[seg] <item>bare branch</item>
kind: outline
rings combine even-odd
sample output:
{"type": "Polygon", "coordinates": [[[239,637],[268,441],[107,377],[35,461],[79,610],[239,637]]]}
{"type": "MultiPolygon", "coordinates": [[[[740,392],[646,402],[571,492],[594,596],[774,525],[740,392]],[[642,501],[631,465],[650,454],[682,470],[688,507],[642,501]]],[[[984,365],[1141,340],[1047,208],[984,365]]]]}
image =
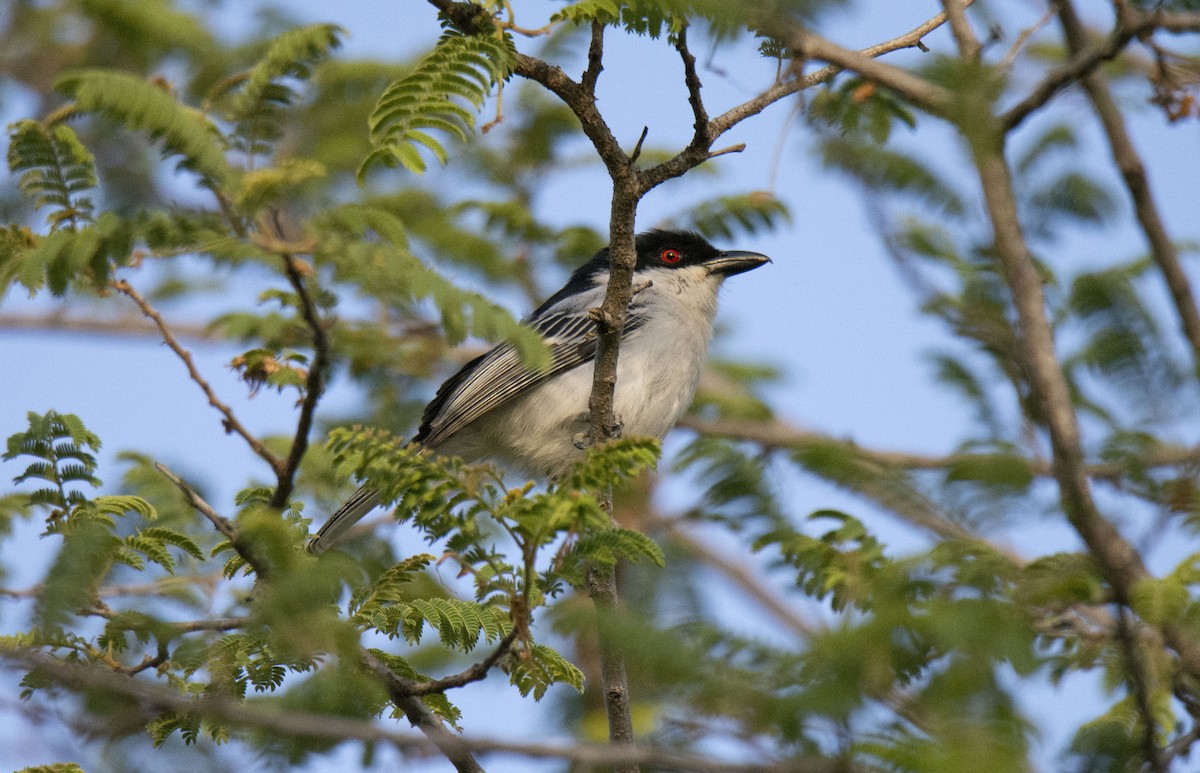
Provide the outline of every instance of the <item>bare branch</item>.
{"type": "MultiPolygon", "coordinates": [[[[1175,242],[1170,238],[1154,198],[1143,162],[1129,135],[1123,115],[1111,93],[1107,81],[1100,72],[1092,72],[1082,77],[1082,84],[1104,129],[1115,162],[1120,170],[1133,204],[1136,216],[1150,245],[1152,255],[1168,287],[1184,332],[1192,348],[1193,356],[1200,366],[1200,316],[1188,277],[1183,269],[1175,242]]],[[[1059,0],[1057,7],[1069,51],[1075,56],[1080,56],[1086,44],[1086,31],[1070,0],[1059,0]]]]}
{"type": "Polygon", "coordinates": [[[603,68],[602,64],[603,52],[603,40],[605,25],[598,21],[592,21],[591,36],[588,51],[588,62],[587,67],[581,78],[581,86],[586,92],[594,95],[599,76],[603,68]]]}
{"type": "Polygon", "coordinates": [[[210,384],[201,375],[189,351],[180,344],[163,318],[144,297],[125,280],[116,280],[110,284],[114,289],[130,298],[137,305],[144,315],[153,321],[167,346],[183,361],[191,378],[200,388],[208,400],[209,404],[218,410],[224,418],[223,423],[227,432],[233,432],[241,436],[258,456],[268,463],[276,473],[282,470],[284,462],[264,446],[236,417],[230,407],[218,399],[210,384]]]}
{"type": "Polygon", "coordinates": [[[1119,55],[1133,38],[1151,31],[1156,25],[1157,14],[1138,13],[1127,6],[1123,6],[1115,25],[1105,39],[1086,49],[1075,52],[1066,64],[1049,72],[1043,80],[1033,88],[1029,94],[999,117],[1000,130],[1006,133],[1018,126],[1024,119],[1059,93],[1103,63],[1119,55]]]}
{"type": "Polygon", "coordinates": [[[981,50],[981,46],[970,25],[966,18],[963,7],[953,0],[942,0],[944,12],[963,59],[970,61],[978,60],[981,50]]]}
{"type": "Polygon", "coordinates": [[[712,143],[709,137],[709,118],[703,102],[701,93],[702,85],[696,70],[696,61],[687,46],[687,27],[683,26],[676,37],[676,48],[682,60],[684,68],[684,80],[688,95],[688,100],[691,107],[694,119],[694,133],[691,145],[698,148],[708,149],[712,143]]]}
{"type": "Polygon", "coordinates": [[[221,534],[227,538],[234,549],[254,570],[259,578],[267,579],[269,572],[268,566],[241,538],[240,532],[232,522],[221,515],[209,504],[188,484],[164,465],[156,462],[154,467],[180,490],[188,500],[190,505],[207,518],[221,534]]]}
{"type": "Polygon", "coordinates": [[[1013,44],[997,66],[1002,71],[1009,70],[1015,62],[1022,49],[1031,37],[1051,20],[1055,13],[1055,5],[1051,4],[1040,19],[1031,26],[1021,30],[1013,44]]]}
{"type": "MultiPolygon", "coordinates": [[[[323,393],[331,358],[329,339],[303,275],[302,264],[291,250],[282,250],[278,252],[283,261],[285,273],[299,299],[301,315],[311,334],[313,345],[313,357],[306,376],[304,394],[295,432],[286,461],[278,471],[276,488],[270,503],[272,507],[283,508],[289,500],[294,489],[294,478],[308,447],[309,439],[317,405],[323,393]]],[[[277,238],[284,239],[284,234],[277,212],[273,212],[271,222],[277,238]]]]}
{"type": "Polygon", "coordinates": [[[364,650],[359,654],[363,664],[382,681],[392,701],[418,730],[447,758],[459,773],[485,773],[470,749],[457,743],[458,739],[444,726],[442,722],[424,703],[420,698],[406,691],[404,681],[370,652],[364,650]]]}
{"type": "Polygon", "coordinates": [[[438,679],[421,682],[401,679],[397,675],[398,683],[408,695],[419,696],[441,693],[484,679],[493,667],[509,654],[519,631],[515,628],[500,641],[495,650],[485,659],[456,674],[438,679]]]}
{"type": "MultiPolygon", "coordinates": [[[[871,462],[906,470],[947,470],[964,462],[987,458],[987,453],[918,454],[913,452],[875,449],[860,445],[851,440],[793,426],[783,421],[743,421],[728,419],[703,419],[690,415],[682,418],[678,425],[702,434],[751,442],[768,449],[799,450],[809,446],[836,444],[871,462]]],[[[1200,463],[1200,448],[1162,446],[1149,450],[1137,463],[1147,468],[1163,468],[1200,463]]],[[[1084,465],[1088,478],[1118,483],[1128,472],[1128,466],[1120,462],[1092,462],[1084,465]]],[[[1022,458],[1031,475],[1049,477],[1054,474],[1050,461],[1038,458],[1022,458]]]]}
{"type": "MultiPolygon", "coordinates": [[[[33,315],[15,314],[0,314],[0,331],[15,330],[60,331],[89,334],[161,338],[161,331],[143,318],[130,314],[115,318],[104,318],[69,315],[62,312],[53,312],[48,314],[33,315]]],[[[172,332],[179,337],[197,340],[213,340],[217,339],[206,325],[172,323],[172,332]]]]}
{"type": "MultiPolygon", "coordinates": [[[[695,140],[674,157],[656,166],[641,172],[640,177],[643,188],[648,190],[667,180],[681,175],[708,159],[727,153],[740,151],[745,147],[739,144],[720,151],[710,152],[711,145],[721,136],[742,121],[761,112],[772,104],[812,86],[828,81],[848,68],[844,64],[833,63],[807,75],[779,82],[756,97],[732,108],[710,120],[704,133],[705,144],[697,145],[695,140]]],[[[906,33],[893,39],[863,49],[857,53],[861,58],[853,60],[857,64],[901,49],[914,48],[926,50],[921,38],[945,23],[946,17],[944,11],[906,33]]],[[[784,39],[797,32],[790,24],[778,34],[784,39]]],[[[961,7],[966,8],[973,4],[974,0],[963,0],[961,7]]],[[[855,54],[841,49],[846,54],[855,54]]]]}
{"type": "Polygon", "coordinates": [[[236,543],[239,537],[239,533],[236,527],[232,522],[221,515],[210,505],[189,485],[164,465],[160,463],[155,463],[156,469],[178,488],[185,496],[193,508],[209,519],[216,529],[232,543],[236,543]]]}
{"type": "MultiPolygon", "coordinates": [[[[831,64],[809,74],[792,80],[779,83],[758,96],[719,115],[710,122],[710,136],[714,140],[745,119],[751,117],[777,101],[807,88],[826,82],[847,69],[839,64],[831,64]]],[[[887,41],[862,49],[858,52],[864,57],[872,59],[892,52],[909,48],[927,49],[922,42],[923,38],[946,22],[946,15],[943,11],[904,34],[887,41]]],[[[963,0],[961,7],[966,8],[973,4],[975,0],[963,0]]]]}

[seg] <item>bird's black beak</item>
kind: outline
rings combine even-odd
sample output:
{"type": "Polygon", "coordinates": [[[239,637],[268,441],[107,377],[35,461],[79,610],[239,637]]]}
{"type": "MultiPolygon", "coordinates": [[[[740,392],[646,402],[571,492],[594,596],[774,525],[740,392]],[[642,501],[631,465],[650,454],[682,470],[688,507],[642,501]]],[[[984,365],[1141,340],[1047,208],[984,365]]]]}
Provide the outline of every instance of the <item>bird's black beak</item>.
{"type": "Polygon", "coordinates": [[[754,269],[772,261],[768,256],[757,253],[745,251],[723,251],[713,258],[705,262],[705,267],[710,275],[719,275],[727,277],[745,272],[754,269]]]}

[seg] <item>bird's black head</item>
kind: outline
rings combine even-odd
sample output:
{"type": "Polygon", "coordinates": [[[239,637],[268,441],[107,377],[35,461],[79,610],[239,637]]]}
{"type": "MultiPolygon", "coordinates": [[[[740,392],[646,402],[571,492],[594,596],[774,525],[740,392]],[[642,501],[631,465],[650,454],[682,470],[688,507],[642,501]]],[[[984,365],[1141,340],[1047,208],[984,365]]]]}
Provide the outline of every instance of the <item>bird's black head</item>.
{"type": "MultiPolygon", "coordinates": [[[[721,251],[709,244],[700,234],[690,231],[668,230],[652,230],[635,236],[635,247],[637,255],[636,271],[660,268],[679,269],[695,266],[703,266],[710,276],[725,277],[747,271],[769,262],[769,258],[757,253],[737,251],[721,251]]],[[[573,273],[567,284],[544,303],[532,315],[537,316],[564,298],[592,287],[598,275],[607,273],[610,267],[610,251],[606,247],[573,273]]]]}
{"type": "Polygon", "coordinates": [[[687,266],[700,264],[717,257],[721,253],[697,233],[689,231],[654,230],[637,235],[635,242],[638,270],[653,268],[682,268],[687,266]]]}

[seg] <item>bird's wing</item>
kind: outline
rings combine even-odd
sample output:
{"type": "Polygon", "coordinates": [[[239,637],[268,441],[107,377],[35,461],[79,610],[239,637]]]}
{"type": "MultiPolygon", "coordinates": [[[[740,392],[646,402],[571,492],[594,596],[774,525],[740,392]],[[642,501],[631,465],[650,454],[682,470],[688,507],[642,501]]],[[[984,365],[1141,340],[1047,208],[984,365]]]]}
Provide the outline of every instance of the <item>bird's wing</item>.
{"type": "Polygon", "coordinates": [[[340,541],[344,535],[355,523],[380,504],[380,495],[375,491],[365,486],[358,489],[353,496],[334,512],[308,544],[309,553],[319,554],[340,541]]]}
{"type": "MultiPolygon", "coordinates": [[[[436,396],[426,409],[415,442],[431,447],[435,447],[472,422],[556,374],[594,360],[597,343],[596,323],[588,316],[588,310],[601,299],[576,298],[570,306],[561,303],[526,321],[530,326],[545,338],[550,350],[550,362],[548,368],[536,370],[524,366],[514,346],[502,344],[468,363],[440,387],[436,396]]],[[[379,493],[364,485],[330,517],[309,543],[308,550],[317,555],[340,541],[352,525],[381,503],[379,493]]],[[[624,337],[644,324],[645,318],[636,303],[630,307],[623,333],[624,337]]]]}
{"type": "MultiPolygon", "coordinates": [[[[596,323],[588,315],[586,307],[559,311],[551,310],[528,322],[547,342],[550,354],[549,366],[544,369],[532,369],[523,364],[515,348],[508,344],[502,344],[468,363],[456,374],[445,382],[425,411],[419,432],[414,441],[430,447],[436,447],[469,424],[557,374],[594,360],[597,344],[596,323]]],[[[645,322],[635,307],[630,309],[622,335],[627,335],[645,322]]]]}

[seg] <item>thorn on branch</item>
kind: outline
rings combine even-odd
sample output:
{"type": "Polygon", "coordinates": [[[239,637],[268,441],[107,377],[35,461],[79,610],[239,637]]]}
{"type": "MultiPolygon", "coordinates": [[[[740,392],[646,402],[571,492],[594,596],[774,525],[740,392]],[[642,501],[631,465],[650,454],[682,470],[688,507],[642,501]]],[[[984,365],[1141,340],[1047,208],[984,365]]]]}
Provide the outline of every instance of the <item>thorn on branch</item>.
{"type": "Polygon", "coordinates": [[[648,126],[644,127],[638,140],[629,158],[628,163],[631,167],[634,164],[640,155],[645,140],[648,134],[648,126]]]}
{"type": "Polygon", "coordinates": [[[745,143],[739,143],[719,150],[711,151],[707,154],[707,158],[710,159],[726,154],[737,153],[744,151],[746,147],[745,143]]]}

